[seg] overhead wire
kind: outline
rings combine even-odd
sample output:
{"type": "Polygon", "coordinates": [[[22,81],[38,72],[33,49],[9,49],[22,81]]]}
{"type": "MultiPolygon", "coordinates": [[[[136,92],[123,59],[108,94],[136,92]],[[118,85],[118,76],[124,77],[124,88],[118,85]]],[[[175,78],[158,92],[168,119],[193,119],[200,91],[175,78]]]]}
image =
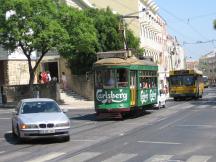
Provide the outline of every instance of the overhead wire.
{"type": "Polygon", "coordinates": [[[201,36],[200,37],[204,38],[205,39],[207,38],[202,34],[190,24],[190,21],[187,21],[187,23],[184,19],[180,18],[169,11],[163,8],[161,8],[162,10],[168,14],[173,17],[177,20],[185,24],[186,25],[188,25],[191,29],[192,30],[197,34],[201,36]]]}

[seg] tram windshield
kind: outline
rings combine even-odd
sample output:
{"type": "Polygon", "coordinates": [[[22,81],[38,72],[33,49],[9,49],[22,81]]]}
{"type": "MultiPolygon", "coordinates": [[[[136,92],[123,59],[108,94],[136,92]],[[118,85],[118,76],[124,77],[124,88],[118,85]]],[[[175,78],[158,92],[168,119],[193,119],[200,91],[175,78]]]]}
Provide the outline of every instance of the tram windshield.
{"type": "Polygon", "coordinates": [[[97,70],[95,74],[95,84],[96,88],[108,88],[123,87],[127,87],[128,85],[128,70],[126,69],[105,69],[103,70],[97,70]]]}
{"type": "Polygon", "coordinates": [[[174,76],[170,77],[170,84],[174,86],[191,86],[195,84],[195,78],[196,77],[192,76],[186,75],[188,76],[174,76]]]}

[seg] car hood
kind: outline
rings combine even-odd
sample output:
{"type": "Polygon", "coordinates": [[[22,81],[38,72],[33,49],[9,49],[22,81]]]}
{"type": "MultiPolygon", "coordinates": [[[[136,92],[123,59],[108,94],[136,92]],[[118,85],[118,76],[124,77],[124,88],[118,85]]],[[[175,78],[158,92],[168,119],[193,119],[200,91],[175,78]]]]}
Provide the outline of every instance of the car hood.
{"type": "Polygon", "coordinates": [[[58,123],[67,122],[69,120],[67,116],[62,112],[57,112],[59,113],[39,113],[25,114],[21,114],[19,117],[22,122],[27,124],[27,123],[31,124],[30,123],[36,124],[41,123],[50,123],[50,122],[54,123],[58,123]]]}

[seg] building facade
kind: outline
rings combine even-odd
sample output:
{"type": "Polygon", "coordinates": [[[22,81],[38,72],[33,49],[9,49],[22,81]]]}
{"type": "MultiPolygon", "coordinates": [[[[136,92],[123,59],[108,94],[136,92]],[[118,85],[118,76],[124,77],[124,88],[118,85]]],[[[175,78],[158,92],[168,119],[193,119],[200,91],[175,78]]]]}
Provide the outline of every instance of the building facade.
{"type": "Polygon", "coordinates": [[[214,50],[210,52],[200,58],[199,61],[198,67],[203,73],[203,75],[207,76],[211,85],[216,85],[216,50],[214,50]]]}
{"type": "MultiPolygon", "coordinates": [[[[124,16],[126,15],[134,16],[138,16],[129,19],[125,19],[128,26],[139,39],[140,37],[140,44],[145,50],[143,54],[145,56],[153,58],[154,62],[156,62],[159,66],[159,80],[161,88],[162,88],[168,85],[169,70],[185,69],[185,65],[184,58],[185,58],[183,49],[178,42],[177,39],[170,36],[167,31],[167,25],[165,21],[158,13],[159,8],[154,1],[150,0],[137,0],[133,1],[129,0],[123,0],[125,1],[120,0],[116,1],[117,0],[88,0],[88,4],[95,7],[101,9],[109,7],[113,12],[113,13],[117,13],[124,16]]],[[[87,2],[87,0],[84,1],[87,2]]]]}

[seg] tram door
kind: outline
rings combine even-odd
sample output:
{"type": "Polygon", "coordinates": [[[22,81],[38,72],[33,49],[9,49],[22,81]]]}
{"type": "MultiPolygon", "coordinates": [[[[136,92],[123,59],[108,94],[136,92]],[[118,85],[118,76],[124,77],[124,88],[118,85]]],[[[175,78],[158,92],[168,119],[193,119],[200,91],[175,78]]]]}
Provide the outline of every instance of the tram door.
{"type": "Polygon", "coordinates": [[[130,89],[131,99],[130,104],[131,106],[135,106],[136,104],[136,99],[137,97],[136,96],[137,92],[136,94],[137,90],[137,86],[136,77],[136,71],[130,71],[130,89]]]}

